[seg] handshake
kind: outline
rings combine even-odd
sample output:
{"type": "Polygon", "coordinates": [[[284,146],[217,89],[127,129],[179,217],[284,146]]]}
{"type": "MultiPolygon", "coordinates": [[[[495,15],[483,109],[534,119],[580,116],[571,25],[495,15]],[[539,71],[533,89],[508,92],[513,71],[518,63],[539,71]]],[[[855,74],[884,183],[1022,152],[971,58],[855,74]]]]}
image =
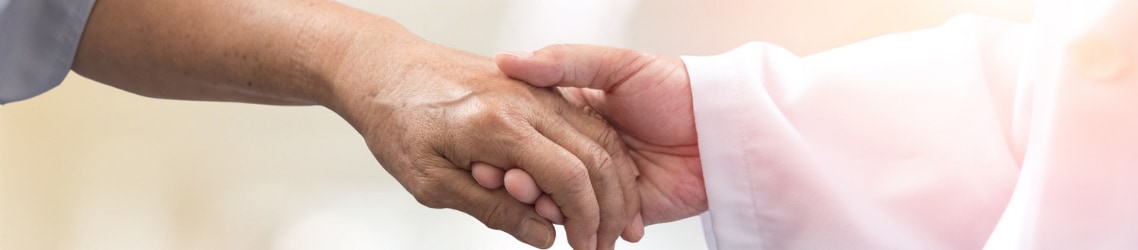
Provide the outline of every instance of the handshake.
{"type": "MultiPolygon", "coordinates": [[[[588,177],[575,177],[580,183],[591,184],[592,192],[584,185],[557,193],[559,183],[573,183],[572,175],[545,175],[539,183],[525,168],[474,162],[470,170],[478,184],[489,189],[503,188],[518,201],[533,206],[538,215],[554,223],[570,226],[574,247],[590,249],[612,249],[618,234],[626,241],[637,242],[644,236],[644,225],[672,221],[696,215],[706,210],[707,206],[700,164],[688,77],[682,62],[678,58],[658,56],[629,50],[580,45],[560,45],[546,48],[535,53],[500,53],[495,61],[507,75],[538,87],[558,87],[561,94],[572,106],[592,116],[576,118],[585,121],[593,117],[608,120],[613,127],[592,125],[577,130],[582,135],[595,140],[601,145],[588,145],[581,150],[566,152],[580,157],[582,164],[566,165],[562,167],[588,170],[588,177]],[[574,204],[577,199],[596,199],[598,207],[593,208],[591,202],[574,204]],[[595,232],[589,230],[598,218],[600,223],[595,232]],[[564,211],[558,204],[567,204],[564,211]],[[588,241],[578,241],[588,236],[588,241]]],[[[548,246],[548,239],[537,238],[545,242],[522,239],[536,246],[548,246]]]]}
{"type": "MultiPolygon", "coordinates": [[[[395,21],[326,0],[261,1],[98,0],[87,17],[71,16],[72,43],[55,46],[63,54],[74,52],[73,63],[60,63],[57,53],[13,58],[13,70],[0,70],[0,92],[0,103],[28,97],[57,83],[44,79],[64,77],[64,64],[85,77],[141,95],[171,99],[242,102],[279,105],[321,105],[337,113],[360,133],[376,160],[425,207],[458,209],[531,245],[550,248],[554,238],[553,224],[564,224],[569,244],[575,249],[612,249],[619,238],[636,243],[644,236],[644,226],[693,216],[709,210],[708,186],[715,216],[708,224],[712,248],[972,249],[1071,246],[1067,248],[1119,248],[1135,242],[1131,221],[1138,221],[1126,190],[1136,175],[1133,152],[1135,137],[1132,99],[1134,77],[1126,69],[1135,36],[1126,16],[1132,1],[1112,1],[1107,15],[1072,15],[1056,0],[1031,27],[975,17],[956,18],[939,28],[870,39],[805,60],[779,47],[755,42],[716,57],[689,58],[690,73],[679,58],[589,45],[555,45],[530,53],[502,53],[493,59],[441,46],[413,35],[395,21]],[[1097,28],[1051,29],[1056,23],[1088,23],[1097,28]],[[695,110],[699,110],[701,139],[697,139],[695,110]],[[709,169],[702,170],[700,140],[709,169]]],[[[36,25],[63,22],[55,15],[40,15],[56,19],[0,26],[17,31],[41,31],[45,42],[16,35],[13,44],[47,48],[70,35],[36,25]]],[[[50,0],[14,6],[65,5],[50,0]]]]}
{"type": "Polygon", "coordinates": [[[471,54],[471,64],[456,68],[462,81],[418,85],[414,88],[388,90],[388,94],[405,94],[419,98],[385,98],[372,100],[413,100],[405,103],[383,105],[402,107],[390,115],[390,125],[374,132],[359,124],[375,119],[347,119],[361,130],[380,162],[424,205],[435,208],[453,208],[472,215],[491,228],[502,230],[535,247],[550,248],[555,234],[552,224],[564,224],[570,246],[576,249],[612,249],[618,237],[634,243],[643,237],[645,225],[679,220],[707,210],[688,76],[681,59],[628,50],[586,45],[555,45],[530,53],[500,53],[488,68],[471,54]],[[470,75],[471,69],[486,69],[470,75]],[[452,89],[438,88],[453,83],[452,89]]]}
{"type": "Polygon", "coordinates": [[[242,102],[281,105],[322,105],[341,116],[362,135],[375,159],[419,201],[428,207],[457,209],[472,215],[491,228],[502,230],[535,247],[550,247],[554,238],[553,223],[565,224],[569,244],[578,249],[612,249],[618,237],[637,242],[643,235],[643,226],[685,218],[707,210],[687,73],[679,58],[658,56],[627,50],[579,45],[552,46],[532,54],[504,53],[495,60],[434,44],[415,36],[394,21],[333,2],[309,0],[277,1],[170,1],[100,0],[92,9],[78,44],[72,69],[90,79],[145,96],[173,99],[242,102]]]}

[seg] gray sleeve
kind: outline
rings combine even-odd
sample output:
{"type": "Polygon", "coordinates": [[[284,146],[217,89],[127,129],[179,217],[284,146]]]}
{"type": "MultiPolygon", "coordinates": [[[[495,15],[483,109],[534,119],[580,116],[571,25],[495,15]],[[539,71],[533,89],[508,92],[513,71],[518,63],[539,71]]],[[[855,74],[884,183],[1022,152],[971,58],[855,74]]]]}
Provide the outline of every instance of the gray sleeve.
{"type": "Polygon", "coordinates": [[[58,85],[65,77],[70,70],[82,33],[95,0],[0,0],[0,104],[26,99],[42,93],[58,85]]]}

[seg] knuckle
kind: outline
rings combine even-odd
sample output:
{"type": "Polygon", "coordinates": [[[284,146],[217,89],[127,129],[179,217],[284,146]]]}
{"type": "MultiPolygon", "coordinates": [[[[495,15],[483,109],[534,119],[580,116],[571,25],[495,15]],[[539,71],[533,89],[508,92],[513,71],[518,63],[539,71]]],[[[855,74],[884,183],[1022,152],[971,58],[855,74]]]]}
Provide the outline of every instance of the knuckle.
{"type": "MultiPolygon", "coordinates": [[[[417,202],[424,206],[431,208],[445,208],[444,203],[438,195],[434,195],[433,191],[420,191],[422,192],[417,192],[414,196],[417,202]]],[[[430,190],[428,189],[422,189],[425,190],[430,190]]]]}
{"type": "Polygon", "coordinates": [[[507,221],[510,217],[511,214],[506,203],[494,203],[492,206],[484,210],[476,216],[489,228],[497,230],[508,231],[513,230],[510,227],[511,223],[507,221]]]}
{"type": "Polygon", "coordinates": [[[613,170],[612,163],[613,165],[612,157],[608,151],[598,145],[592,145],[586,150],[587,154],[591,155],[592,161],[594,165],[593,173],[594,171],[596,175],[601,176],[605,176],[604,173],[607,173],[613,170]]]}
{"type": "Polygon", "coordinates": [[[426,177],[422,177],[408,185],[409,191],[418,203],[427,207],[434,208],[444,208],[447,204],[447,198],[445,195],[444,188],[437,179],[426,177]]]}
{"type": "MultiPolygon", "coordinates": [[[[615,180],[618,179],[614,177],[616,177],[615,168],[612,167],[612,162],[611,158],[606,155],[601,158],[601,163],[597,165],[597,170],[593,173],[591,177],[597,182],[601,183],[600,187],[615,189],[620,187],[615,180]]],[[[609,193],[603,191],[600,193],[609,193]]]]}
{"type": "Polygon", "coordinates": [[[520,130],[513,134],[510,138],[507,145],[511,146],[510,149],[523,152],[528,149],[538,145],[542,145],[542,140],[545,138],[542,135],[532,130],[520,130]]]}
{"type": "Polygon", "coordinates": [[[563,170],[562,175],[566,184],[566,192],[573,194],[580,194],[585,193],[590,190],[591,184],[589,173],[582,167],[576,167],[574,168],[568,168],[563,170]]]}
{"type": "Polygon", "coordinates": [[[503,107],[489,115],[488,119],[490,128],[495,128],[508,138],[513,140],[524,139],[528,139],[534,136],[528,122],[524,118],[520,111],[513,108],[503,107]]]}
{"type": "Polygon", "coordinates": [[[599,144],[601,144],[608,153],[615,153],[620,151],[623,146],[623,142],[620,138],[620,135],[616,131],[606,124],[605,128],[599,133],[596,139],[599,144]]]}
{"type": "Polygon", "coordinates": [[[602,185],[606,184],[614,170],[617,170],[612,166],[614,163],[612,157],[607,150],[600,145],[591,143],[589,143],[582,149],[583,156],[582,160],[588,177],[593,182],[602,185]]]}

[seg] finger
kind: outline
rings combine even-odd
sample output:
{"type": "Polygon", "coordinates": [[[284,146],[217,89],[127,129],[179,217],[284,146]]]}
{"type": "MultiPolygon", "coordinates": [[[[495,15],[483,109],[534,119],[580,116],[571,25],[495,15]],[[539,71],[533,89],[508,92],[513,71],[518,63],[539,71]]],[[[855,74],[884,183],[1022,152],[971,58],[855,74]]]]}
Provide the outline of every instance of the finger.
{"type": "MultiPolygon", "coordinates": [[[[621,168],[616,166],[607,150],[592,139],[573,129],[551,129],[538,123],[535,127],[540,132],[572,153],[583,162],[588,171],[589,175],[600,210],[600,222],[597,234],[598,249],[612,249],[624,228],[631,222],[633,214],[626,211],[628,201],[636,201],[639,197],[626,196],[624,187],[621,182],[622,177],[621,168]]],[[[563,123],[562,119],[556,119],[563,123]]]]}
{"type": "MultiPolygon", "coordinates": [[[[637,213],[633,221],[624,231],[621,236],[624,239],[629,242],[638,242],[643,238],[645,225],[644,224],[643,218],[641,213],[637,213]]],[[[544,213],[543,215],[539,209],[538,211],[539,215],[541,215],[545,218],[550,219],[544,213]]],[[[555,223],[557,221],[551,220],[555,223]]]]}
{"type": "MultiPolygon", "coordinates": [[[[512,194],[513,196],[524,203],[532,203],[539,215],[557,224],[561,224],[563,221],[563,216],[560,209],[548,194],[538,193],[539,197],[534,198],[535,202],[526,202],[522,199],[512,194]]],[[[529,178],[530,182],[526,183],[517,181],[505,181],[506,190],[517,189],[528,189],[533,191],[540,192],[540,189],[532,182],[532,178],[529,178]]],[[[529,175],[522,170],[517,169],[518,171],[510,170],[521,175],[529,175]]]]}
{"type": "MultiPolygon", "coordinates": [[[[533,204],[538,214],[556,224],[563,224],[563,216],[559,208],[548,195],[541,194],[541,191],[524,170],[514,168],[508,171],[516,174],[512,181],[509,173],[508,173],[504,184],[507,190],[518,200],[528,204],[533,204]],[[520,197],[517,193],[527,193],[520,197]],[[540,194],[540,197],[535,197],[540,194]]],[[[632,222],[626,226],[620,237],[625,240],[631,242],[638,242],[644,235],[644,227],[643,219],[637,207],[628,212],[636,214],[632,222]]],[[[493,167],[486,165],[487,169],[493,167]]]]}
{"type": "Polygon", "coordinates": [[[583,162],[574,154],[547,138],[539,134],[532,136],[527,136],[516,142],[518,143],[513,149],[513,165],[522,168],[534,178],[541,189],[550,194],[551,198],[560,205],[565,216],[565,228],[570,245],[575,249],[595,249],[596,235],[602,217],[600,211],[599,201],[591,181],[589,170],[583,162]]]}
{"type": "Polygon", "coordinates": [[[438,178],[440,184],[427,187],[440,190],[436,197],[427,199],[438,199],[437,203],[427,205],[433,207],[449,207],[466,213],[476,218],[490,228],[500,230],[510,234],[520,241],[539,248],[547,248],[551,246],[555,237],[555,231],[550,222],[539,215],[531,206],[515,200],[502,189],[491,190],[482,188],[464,171],[459,168],[437,168],[433,175],[438,178]]]}
{"type": "Polygon", "coordinates": [[[591,88],[611,91],[648,64],[656,62],[656,56],[634,50],[588,45],[552,45],[529,54],[525,53],[500,53],[496,55],[495,61],[499,68],[510,77],[524,81],[532,85],[542,87],[554,86],[591,88]]]}
{"type": "Polygon", "coordinates": [[[505,171],[498,168],[487,163],[481,162],[475,162],[471,164],[471,174],[478,184],[488,189],[496,189],[504,186],[503,182],[505,171]]]}
{"type": "Polygon", "coordinates": [[[506,172],[503,182],[507,191],[517,200],[527,204],[533,204],[543,192],[531,176],[523,170],[519,168],[514,168],[506,172]]]}
{"type": "Polygon", "coordinates": [[[563,223],[564,219],[560,209],[552,199],[547,195],[543,195],[538,198],[534,205],[534,207],[537,213],[544,218],[551,221],[556,224],[560,224],[563,223]]]}
{"type": "MultiPolygon", "coordinates": [[[[487,123],[463,127],[463,133],[480,134],[464,140],[436,150],[451,161],[452,165],[467,167],[474,161],[483,162],[495,167],[510,166],[517,166],[528,172],[539,185],[540,189],[550,194],[551,198],[560,205],[565,218],[564,222],[568,243],[576,249],[595,249],[595,236],[601,220],[598,202],[589,174],[589,170],[577,156],[537,131],[529,120],[548,120],[547,115],[529,115],[529,119],[518,119],[515,113],[502,114],[496,113],[492,119],[483,119],[487,123]],[[483,128],[491,128],[505,132],[495,133],[485,133],[483,128]],[[479,152],[476,157],[469,152],[479,152]]],[[[560,129],[572,130],[570,126],[564,126],[560,129]]]]}
{"type": "MultiPolygon", "coordinates": [[[[600,117],[587,109],[577,109],[585,112],[559,112],[562,118],[578,131],[604,147],[611,158],[614,168],[617,172],[618,178],[625,200],[625,215],[639,214],[641,207],[639,191],[637,184],[637,179],[639,175],[639,169],[627,152],[627,148],[619,134],[600,117]]],[[[644,234],[643,224],[630,223],[626,225],[621,237],[630,242],[637,242],[644,234]]],[[[585,105],[580,96],[564,95],[567,101],[576,105],[585,105]]],[[[558,105],[555,103],[550,103],[546,105],[558,105]]],[[[562,108],[574,108],[571,106],[562,108]]]]}

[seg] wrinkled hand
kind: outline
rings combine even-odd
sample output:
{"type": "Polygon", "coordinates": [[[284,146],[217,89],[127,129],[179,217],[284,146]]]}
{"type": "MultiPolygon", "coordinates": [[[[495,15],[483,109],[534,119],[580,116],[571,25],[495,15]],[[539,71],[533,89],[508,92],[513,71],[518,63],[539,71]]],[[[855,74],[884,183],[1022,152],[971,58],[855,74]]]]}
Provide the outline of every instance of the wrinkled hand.
{"type": "Polygon", "coordinates": [[[337,93],[342,101],[333,108],[361,133],[375,157],[420,203],[433,208],[453,208],[471,214],[490,227],[508,232],[520,240],[537,247],[550,247],[554,237],[552,225],[526,204],[517,201],[501,190],[489,190],[479,187],[468,171],[472,162],[484,162],[500,166],[518,166],[543,185],[539,187],[561,206],[570,245],[578,249],[595,249],[599,238],[615,238],[632,219],[639,197],[634,186],[635,172],[617,164],[631,165],[631,160],[614,160],[609,152],[623,152],[623,146],[606,124],[581,108],[568,103],[554,90],[529,86],[504,76],[489,59],[435,45],[408,45],[394,50],[362,51],[359,58],[345,63],[337,81],[359,83],[337,93]],[[372,62],[371,53],[385,53],[386,57],[405,62],[395,66],[372,62]],[[377,85],[372,82],[396,82],[400,84],[377,85]]]}
{"type": "Polygon", "coordinates": [[[523,203],[516,201],[505,192],[480,189],[466,169],[473,160],[504,166],[520,166],[543,184],[540,188],[551,194],[551,199],[562,205],[570,244],[581,249],[594,248],[597,240],[616,236],[640,205],[634,184],[635,172],[615,165],[632,165],[630,160],[610,156],[625,149],[612,130],[579,107],[568,104],[556,91],[532,87],[506,77],[486,58],[431,44],[412,34],[395,21],[330,1],[310,0],[252,1],[212,0],[196,1],[164,0],[99,0],[92,8],[72,65],[75,71],[100,82],[146,96],[177,99],[243,102],[282,105],[323,105],[338,113],[360,132],[377,160],[420,202],[431,207],[453,208],[469,213],[492,228],[501,229],[534,246],[548,247],[554,238],[552,225],[523,203]]]}
{"type": "MultiPolygon", "coordinates": [[[[642,220],[633,223],[651,224],[672,221],[696,215],[707,210],[707,205],[697,144],[691,93],[686,69],[679,58],[653,55],[630,50],[581,45],[555,45],[532,53],[500,53],[496,59],[499,68],[509,76],[540,87],[558,86],[567,99],[574,104],[593,108],[616,127],[640,173],[637,183],[642,204],[642,220]]],[[[564,209],[556,199],[550,200],[539,194],[545,189],[536,190],[543,180],[530,178],[525,171],[516,169],[504,173],[488,164],[474,164],[475,177],[484,187],[495,188],[502,185],[520,201],[534,203],[539,214],[556,222],[564,209]]]]}

